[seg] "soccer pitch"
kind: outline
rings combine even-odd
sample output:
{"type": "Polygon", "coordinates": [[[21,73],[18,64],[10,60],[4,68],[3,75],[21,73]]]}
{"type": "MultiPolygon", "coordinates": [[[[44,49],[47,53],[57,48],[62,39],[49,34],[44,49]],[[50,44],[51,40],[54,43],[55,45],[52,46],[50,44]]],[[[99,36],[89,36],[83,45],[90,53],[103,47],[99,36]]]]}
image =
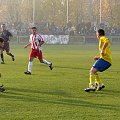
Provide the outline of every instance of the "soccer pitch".
{"type": "Polygon", "coordinates": [[[24,50],[23,47],[25,45],[17,45],[15,46],[11,46],[11,52],[15,54],[15,62],[13,62],[9,56],[5,55],[5,60],[6,64],[0,64],[0,73],[3,75],[0,79],[0,83],[3,83],[7,90],[3,93],[0,93],[0,120],[120,120],[120,63],[119,65],[120,57],[120,46],[116,45],[111,46],[113,58],[113,64],[111,68],[104,72],[99,74],[101,78],[106,86],[102,91],[98,91],[90,93],[84,92],[84,88],[88,87],[89,77],[89,70],[94,62],[92,59],[95,55],[98,55],[98,45],[43,45],[43,57],[47,60],[52,61],[54,68],[51,72],[47,65],[42,64],[36,59],[34,60],[33,65],[32,76],[23,74],[27,69],[28,60],[29,52],[29,48],[24,50]]]}

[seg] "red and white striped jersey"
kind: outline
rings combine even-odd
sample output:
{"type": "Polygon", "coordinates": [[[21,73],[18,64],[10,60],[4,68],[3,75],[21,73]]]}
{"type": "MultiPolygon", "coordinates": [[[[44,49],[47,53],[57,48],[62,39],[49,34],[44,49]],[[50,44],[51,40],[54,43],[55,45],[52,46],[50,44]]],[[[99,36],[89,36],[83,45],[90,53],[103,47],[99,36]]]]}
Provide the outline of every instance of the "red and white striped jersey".
{"type": "Polygon", "coordinates": [[[38,50],[42,50],[42,47],[40,46],[40,42],[45,40],[43,38],[40,34],[37,33],[36,35],[31,34],[30,37],[29,41],[31,44],[31,48],[34,49],[38,50]]]}

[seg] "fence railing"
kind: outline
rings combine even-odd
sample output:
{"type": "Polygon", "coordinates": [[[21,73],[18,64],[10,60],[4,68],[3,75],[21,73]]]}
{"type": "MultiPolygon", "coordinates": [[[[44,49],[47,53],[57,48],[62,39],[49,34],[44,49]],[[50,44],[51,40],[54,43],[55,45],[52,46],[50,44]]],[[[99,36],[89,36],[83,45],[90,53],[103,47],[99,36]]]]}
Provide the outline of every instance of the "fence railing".
{"type": "MultiPolygon", "coordinates": [[[[95,37],[97,36],[76,36],[60,35],[57,36],[53,35],[43,35],[44,39],[45,39],[45,43],[48,44],[97,44],[98,42],[97,38],[95,37]]],[[[12,44],[27,44],[25,43],[29,42],[29,36],[14,36],[12,40],[11,41],[12,44]]],[[[120,44],[120,36],[112,36],[110,37],[109,37],[112,44],[120,44]]]]}

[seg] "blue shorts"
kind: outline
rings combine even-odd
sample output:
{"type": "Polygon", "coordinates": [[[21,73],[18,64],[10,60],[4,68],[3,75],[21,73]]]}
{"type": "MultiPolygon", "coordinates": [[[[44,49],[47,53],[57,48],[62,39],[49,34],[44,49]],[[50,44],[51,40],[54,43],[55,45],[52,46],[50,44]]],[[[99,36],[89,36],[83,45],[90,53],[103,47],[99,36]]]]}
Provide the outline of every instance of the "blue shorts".
{"type": "Polygon", "coordinates": [[[104,71],[110,67],[112,65],[110,63],[100,58],[100,59],[97,60],[93,66],[94,68],[101,72],[104,71]]]}

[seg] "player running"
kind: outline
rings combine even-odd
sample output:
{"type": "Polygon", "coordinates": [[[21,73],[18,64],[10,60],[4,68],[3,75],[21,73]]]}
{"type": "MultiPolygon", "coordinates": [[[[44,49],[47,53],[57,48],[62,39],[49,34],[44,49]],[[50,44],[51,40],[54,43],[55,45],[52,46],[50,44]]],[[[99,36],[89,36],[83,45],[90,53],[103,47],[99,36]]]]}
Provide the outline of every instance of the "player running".
{"type": "MultiPolygon", "coordinates": [[[[0,56],[2,51],[4,44],[4,39],[2,38],[0,38],[0,56]]],[[[0,92],[1,92],[5,91],[5,87],[4,89],[3,85],[0,85],[0,92]]],[[[1,74],[0,72],[0,76],[1,78],[1,74]]]]}
{"type": "Polygon", "coordinates": [[[44,40],[42,36],[38,33],[37,32],[37,28],[36,27],[32,27],[31,30],[32,34],[30,36],[29,43],[23,47],[26,48],[31,45],[31,49],[30,53],[28,66],[28,70],[25,72],[24,73],[28,75],[31,75],[32,67],[33,59],[37,57],[41,63],[47,64],[49,67],[51,71],[53,68],[52,63],[47,61],[48,60],[43,59],[42,52],[42,47],[40,47],[44,44],[44,40]]]}
{"type": "Polygon", "coordinates": [[[110,41],[105,35],[105,33],[103,29],[99,29],[97,33],[97,37],[99,41],[99,50],[100,54],[99,56],[95,56],[94,59],[95,60],[97,61],[95,63],[90,70],[90,80],[89,87],[85,89],[86,92],[95,91],[96,89],[99,90],[103,89],[105,86],[100,79],[97,72],[100,71],[98,72],[102,72],[104,71],[110,67],[112,63],[112,57],[110,47],[110,41]],[[95,83],[96,80],[97,86],[93,83],[95,83]]]}
{"type": "Polygon", "coordinates": [[[12,37],[12,35],[7,29],[6,31],[6,27],[5,24],[2,24],[1,26],[2,32],[1,30],[0,35],[4,40],[4,44],[3,51],[2,50],[1,53],[1,60],[2,60],[1,64],[5,64],[4,59],[3,52],[5,49],[6,53],[6,54],[12,57],[12,61],[16,60],[14,59],[14,55],[11,53],[10,52],[10,44],[9,46],[10,37],[12,37]]]}

